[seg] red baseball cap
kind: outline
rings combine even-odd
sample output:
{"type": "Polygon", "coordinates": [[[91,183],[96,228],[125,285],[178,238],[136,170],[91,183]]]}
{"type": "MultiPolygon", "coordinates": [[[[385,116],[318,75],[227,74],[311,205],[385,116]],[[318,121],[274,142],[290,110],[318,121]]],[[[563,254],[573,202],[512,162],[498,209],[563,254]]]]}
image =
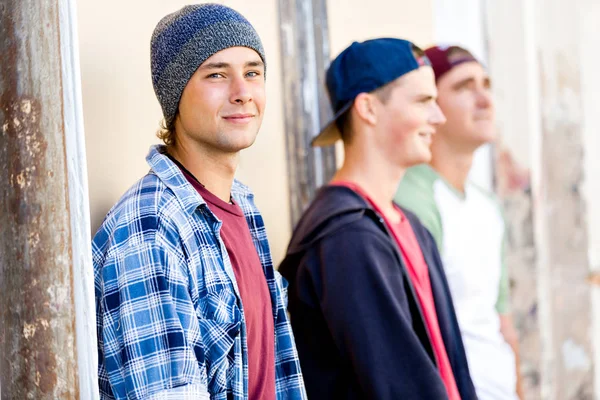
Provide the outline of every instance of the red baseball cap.
{"type": "Polygon", "coordinates": [[[436,82],[445,74],[458,65],[467,62],[477,62],[481,64],[468,50],[458,46],[432,46],[424,51],[426,56],[430,61],[432,69],[433,67],[436,82]]]}

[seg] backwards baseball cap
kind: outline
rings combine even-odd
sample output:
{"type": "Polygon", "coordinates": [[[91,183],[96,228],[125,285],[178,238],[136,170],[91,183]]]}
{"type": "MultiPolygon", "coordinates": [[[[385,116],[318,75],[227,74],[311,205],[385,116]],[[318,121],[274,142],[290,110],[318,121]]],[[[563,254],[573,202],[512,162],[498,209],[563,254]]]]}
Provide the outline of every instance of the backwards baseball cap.
{"type": "Polygon", "coordinates": [[[151,39],[151,67],[153,87],[162,109],[164,117],[168,125],[176,115],[183,90],[192,76],[201,64],[217,52],[232,47],[245,47],[255,50],[266,65],[265,55],[261,41],[253,26],[240,14],[236,11],[220,4],[207,3],[198,5],[188,5],[173,13],[166,16],[157,24],[151,39]]]}
{"type": "Polygon", "coordinates": [[[332,145],[342,137],[336,123],[337,119],[350,109],[356,97],[361,93],[371,92],[420,67],[430,64],[423,51],[409,41],[392,38],[380,38],[359,42],[354,42],[337,56],[331,63],[326,74],[326,85],[334,116],[311,142],[314,147],[332,145]]]}
{"type": "Polygon", "coordinates": [[[463,63],[470,62],[477,62],[481,64],[468,50],[458,46],[434,46],[425,50],[425,54],[429,59],[435,75],[436,83],[445,74],[455,67],[463,63]]]}

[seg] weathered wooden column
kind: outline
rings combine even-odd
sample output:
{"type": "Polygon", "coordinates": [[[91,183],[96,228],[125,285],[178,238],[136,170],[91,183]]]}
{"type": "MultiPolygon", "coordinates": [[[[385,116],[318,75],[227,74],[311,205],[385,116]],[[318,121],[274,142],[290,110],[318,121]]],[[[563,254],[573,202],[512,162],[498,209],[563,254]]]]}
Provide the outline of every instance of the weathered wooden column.
{"type": "Polygon", "coordinates": [[[598,268],[598,210],[600,186],[596,184],[600,153],[597,138],[600,127],[599,106],[600,80],[596,78],[600,61],[594,51],[600,44],[597,25],[600,18],[600,5],[597,1],[577,0],[567,2],[559,0],[508,0],[502,3],[490,2],[490,54],[495,93],[498,97],[499,124],[503,142],[498,154],[499,190],[504,199],[509,223],[509,265],[513,286],[513,307],[521,338],[522,364],[528,399],[569,400],[598,398],[598,376],[594,384],[594,369],[598,361],[593,346],[598,300],[593,301],[593,270],[598,268]]]}
{"type": "Polygon", "coordinates": [[[292,227],[296,223],[318,188],[329,181],[336,169],[335,148],[311,148],[310,142],[332,115],[324,81],[325,71],[330,61],[326,0],[280,0],[279,4],[284,103],[288,170],[291,207],[292,227]]]}
{"type": "Polygon", "coordinates": [[[93,291],[90,250],[87,186],[79,88],[79,76],[74,6],[70,0],[5,0],[0,3],[0,139],[0,344],[0,398],[5,399],[56,399],[97,398],[96,360],[93,291]]]}
{"type": "Polygon", "coordinates": [[[583,74],[589,72],[581,62],[582,51],[588,51],[581,47],[580,8],[592,3],[587,1],[538,0],[535,11],[536,25],[536,52],[539,56],[539,84],[541,120],[541,134],[533,148],[535,168],[532,175],[534,202],[534,215],[538,260],[541,329],[542,337],[542,397],[554,400],[594,399],[593,372],[591,287],[587,279],[590,272],[587,216],[583,193],[585,158],[599,154],[598,149],[585,149],[583,128],[587,117],[582,110],[585,91],[600,89],[581,86],[583,74]]]}

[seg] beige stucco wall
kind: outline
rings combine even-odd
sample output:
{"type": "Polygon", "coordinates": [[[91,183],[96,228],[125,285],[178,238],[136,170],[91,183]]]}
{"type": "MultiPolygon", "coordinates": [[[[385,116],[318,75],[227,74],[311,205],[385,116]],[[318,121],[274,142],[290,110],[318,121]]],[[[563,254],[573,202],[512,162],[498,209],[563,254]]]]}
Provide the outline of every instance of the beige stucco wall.
{"type": "MultiPolygon", "coordinates": [[[[135,0],[123,1],[107,0],[102,2],[78,2],[78,13],[84,118],[89,176],[92,230],[96,230],[108,209],[114,204],[121,194],[147,171],[148,167],[144,159],[150,145],[159,141],[154,136],[162,116],[152,88],[149,67],[149,42],[152,31],[160,18],[190,2],[183,1],[135,0]]],[[[265,118],[256,143],[242,154],[238,177],[255,191],[257,203],[264,215],[276,265],[283,257],[291,231],[285,149],[284,119],[282,105],[279,30],[277,0],[262,0],[252,1],[236,0],[221,2],[238,10],[252,22],[262,39],[268,57],[267,106],[265,118]]],[[[432,14],[430,1],[386,0],[329,0],[328,6],[332,55],[336,54],[351,41],[380,36],[401,36],[426,45],[432,38],[432,14]]]]}
{"type": "Polygon", "coordinates": [[[403,0],[327,0],[330,35],[330,45],[332,56],[336,55],[354,40],[359,41],[379,37],[398,37],[412,41],[418,45],[424,47],[430,43],[433,37],[433,13],[431,0],[414,1],[403,0]]]}

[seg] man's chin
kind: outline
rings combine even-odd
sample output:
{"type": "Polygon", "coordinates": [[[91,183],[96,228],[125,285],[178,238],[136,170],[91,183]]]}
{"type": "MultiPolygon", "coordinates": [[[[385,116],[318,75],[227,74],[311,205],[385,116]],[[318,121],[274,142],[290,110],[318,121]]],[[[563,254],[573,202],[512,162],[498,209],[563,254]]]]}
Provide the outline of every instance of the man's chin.
{"type": "Polygon", "coordinates": [[[484,132],[474,133],[470,135],[461,138],[457,138],[455,145],[460,146],[461,151],[470,151],[474,152],[482,146],[496,141],[497,137],[494,131],[489,132],[484,132]]]}
{"type": "Polygon", "coordinates": [[[243,143],[245,144],[240,143],[232,144],[225,146],[222,147],[221,150],[226,153],[239,153],[239,152],[244,150],[250,148],[254,142],[254,141],[251,143],[243,143]]]}
{"type": "Polygon", "coordinates": [[[255,143],[257,135],[253,134],[251,135],[246,135],[246,137],[238,137],[233,140],[229,141],[221,146],[222,150],[228,152],[235,153],[246,149],[250,147],[255,143]]]}
{"type": "Polygon", "coordinates": [[[490,123],[486,123],[481,125],[479,129],[475,128],[473,134],[472,132],[472,137],[474,141],[481,145],[495,141],[497,137],[497,132],[493,125],[490,125],[490,123]]]}

